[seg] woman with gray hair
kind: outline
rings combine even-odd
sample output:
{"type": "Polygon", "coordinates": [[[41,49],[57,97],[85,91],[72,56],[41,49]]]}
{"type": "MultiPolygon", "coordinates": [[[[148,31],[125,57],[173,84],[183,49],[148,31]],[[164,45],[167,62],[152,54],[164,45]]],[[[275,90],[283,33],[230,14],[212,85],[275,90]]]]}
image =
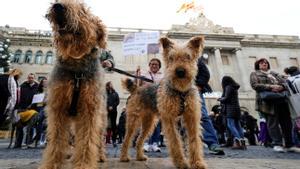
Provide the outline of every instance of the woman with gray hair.
{"type": "Polygon", "coordinates": [[[270,70],[270,65],[267,59],[263,58],[256,61],[254,66],[256,71],[250,74],[250,83],[252,87],[256,92],[256,110],[264,114],[266,118],[267,127],[271,138],[273,146],[273,150],[277,152],[283,152],[287,151],[300,152],[300,149],[294,146],[292,139],[292,125],[290,113],[287,101],[283,98],[279,98],[270,100],[264,100],[261,96],[261,94],[268,92],[273,94],[280,93],[286,90],[284,84],[285,80],[282,76],[277,73],[270,70]],[[283,147],[283,138],[285,142],[285,150],[283,147]]]}
{"type": "Polygon", "coordinates": [[[0,75],[0,91],[1,95],[0,100],[0,126],[2,126],[8,116],[11,118],[11,116],[17,102],[18,78],[19,79],[22,74],[22,71],[19,69],[12,69],[12,70],[7,73],[9,74],[4,74],[0,75]]]}

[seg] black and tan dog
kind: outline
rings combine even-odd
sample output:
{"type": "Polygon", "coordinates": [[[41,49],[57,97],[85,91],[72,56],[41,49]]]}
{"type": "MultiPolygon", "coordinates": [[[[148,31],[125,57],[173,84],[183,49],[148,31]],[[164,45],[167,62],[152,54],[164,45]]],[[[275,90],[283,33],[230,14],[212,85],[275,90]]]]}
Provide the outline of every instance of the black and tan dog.
{"type": "Polygon", "coordinates": [[[99,62],[98,53],[98,48],[106,48],[106,28],[100,19],[92,14],[83,2],[76,0],[59,0],[50,6],[47,16],[52,26],[55,47],[57,51],[57,57],[55,65],[51,75],[48,87],[48,94],[46,112],[48,122],[47,133],[48,143],[43,155],[43,160],[39,169],[59,169],[63,168],[63,164],[69,148],[69,129],[74,127],[74,133],[75,137],[74,144],[74,150],[71,159],[73,169],[97,169],[97,160],[104,161],[105,159],[104,146],[101,140],[106,123],[106,109],[105,109],[103,76],[104,72],[99,62]]]}
{"type": "Polygon", "coordinates": [[[200,100],[197,88],[194,84],[194,79],[197,73],[197,60],[199,55],[203,49],[204,38],[199,36],[190,39],[186,44],[180,45],[167,38],[161,38],[160,40],[163,50],[163,59],[166,67],[165,70],[165,76],[159,85],[152,85],[144,87],[139,87],[130,80],[128,79],[123,81],[123,85],[131,94],[127,106],[127,122],[125,139],[122,147],[120,160],[126,162],[130,160],[128,156],[128,151],[131,140],[136,130],[141,126],[142,130],[136,145],[137,151],[136,159],[142,161],[147,159],[143,151],[143,144],[148,135],[152,132],[158,117],[160,117],[163,127],[164,133],[168,141],[167,141],[170,154],[174,163],[177,168],[184,169],[190,168],[195,169],[203,169],[207,167],[203,159],[203,146],[200,137],[201,133],[200,126],[200,112],[201,108],[200,104],[200,100]],[[180,115],[183,116],[184,124],[188,134],[189,156],[189,165],[184,156],[181,140],[180,141],[176,126],[176,120],[180,115]]]}

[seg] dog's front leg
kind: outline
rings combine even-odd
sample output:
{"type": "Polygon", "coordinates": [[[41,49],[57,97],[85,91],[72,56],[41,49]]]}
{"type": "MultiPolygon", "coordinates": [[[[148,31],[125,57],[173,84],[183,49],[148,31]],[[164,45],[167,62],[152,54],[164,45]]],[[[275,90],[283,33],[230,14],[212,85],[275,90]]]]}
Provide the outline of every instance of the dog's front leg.
{"type": "Polygon", "coordinates": [[[166,136],[166,138],[168,141],[168,148],[173,161],[173,162],[178,169],[188,169],[189,167],[184,156],[181,140],[180,141],[179,135],[176,128],[175,121],[175,117],[169,112],[165,112],[161,113],[161,119],[163,127],[163,130],[166,136]]]}
{"type": "Polygon", "coordinates": [[[75,148],[73,162],[73,169],[94,169],[98,168],[97,164],[99,151],[98,146],[102,146],[101,144],[99,145],[100,141],[99,132],[100,134],[100,128],[97,124],[97,118],[94,112],[85,112],[85,114],[82,114],[76,117],[75,122],[75,148]]]}
{"type": "Polygon", "coordinates": [[[187,130],[189,145],[189,159],[191,167],[191,169],[206,169],[206,165],[203,159],[203,146],[202,141],[200,138],[200,131],[199,127],[200,123],[200,119],[199,112],[195,112],[198,110],[201,110],[199,109],[192,109],[183,114],[184,122],[185,126],[187,130]]]}
{"type": "Polygon", "coordinates": [[[49,109],[48,117],[47,138],[48,142],[46,148],[44,152],[43,159],[42,163],[39,169],[61,169],[63,163],[66,158],[66,153],[68,147],[69,149],[69,142],[68,144],[69,136],[68,130],[70,122],[68,121],[68,117],[66,116],[64,112],[59,112],[51,111],[51,109],[49,109]]]}

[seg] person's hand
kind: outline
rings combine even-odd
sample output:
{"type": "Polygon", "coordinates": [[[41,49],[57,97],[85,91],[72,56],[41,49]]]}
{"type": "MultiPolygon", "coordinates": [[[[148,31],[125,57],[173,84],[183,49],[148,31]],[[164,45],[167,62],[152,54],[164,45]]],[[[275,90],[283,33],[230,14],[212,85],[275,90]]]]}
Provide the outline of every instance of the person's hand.
{"type": "Polygon", "coordinates": [[[202,87],[198,86],[196,87],[199,89],[197,90],[202,91],[202,87]]]}
{"type": "Polygon", "coordinates": [[[141,67],[139,65],[136,70],[136,73],[139,77],[141,73],[141,67]]]}
{"type": "Polygon", "coordinates": [[[104,68],[111,68],[112,66],[111,62],[107,60],[106,60],[101,63],[104,68]]]}
{"type": "Polygon", "coordinates": [[[273,92],[279,92],[283,90],[284,88],[280,85],[272,85],[271,87],[273,92]]]}

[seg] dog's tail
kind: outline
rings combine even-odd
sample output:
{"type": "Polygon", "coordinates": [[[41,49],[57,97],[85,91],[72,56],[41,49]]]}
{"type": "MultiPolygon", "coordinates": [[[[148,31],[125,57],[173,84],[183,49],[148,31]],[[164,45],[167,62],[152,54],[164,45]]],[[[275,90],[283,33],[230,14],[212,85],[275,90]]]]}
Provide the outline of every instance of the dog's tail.
{"type": "Polygon", "coordinates": [[[137,84],[135,83],[134,82],[132,79],[127,78],[127,79],[122,80],[122,87],[125,89],[131,94],[135,91],[136,91],[137,87],[137,84]]]}

